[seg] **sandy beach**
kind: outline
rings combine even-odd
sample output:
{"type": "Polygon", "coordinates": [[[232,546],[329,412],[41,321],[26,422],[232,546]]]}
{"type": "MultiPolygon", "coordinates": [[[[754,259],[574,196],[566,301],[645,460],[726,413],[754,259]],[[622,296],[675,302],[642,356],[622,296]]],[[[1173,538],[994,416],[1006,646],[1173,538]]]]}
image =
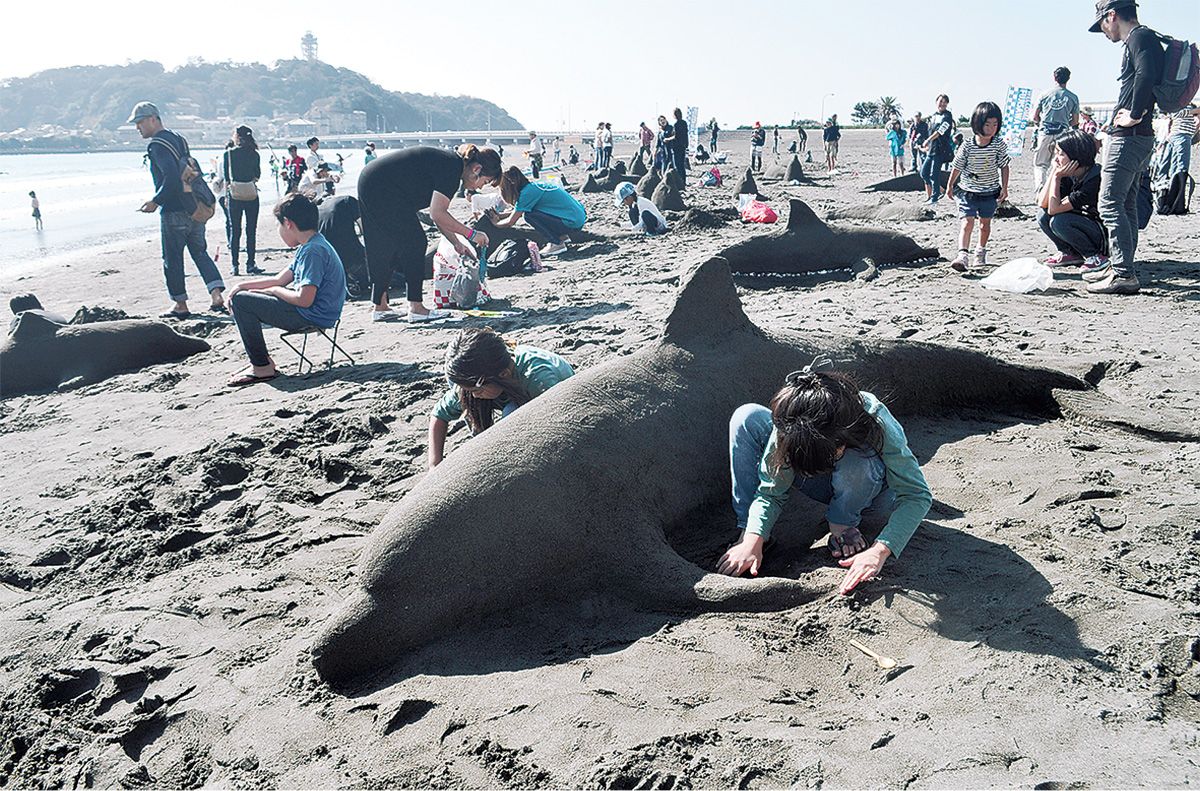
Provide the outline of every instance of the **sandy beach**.
{"type": "MultiPolygon", "coordinates": [[[[1200,215],[1154,217],[1139,246],[1141,294],[1121,298],[1089,295],[1075,268],[1057,270],[1050,290],[1022,295],[982,289],[980,276],[1008,260],[1051,253],[1035,221],[1031,152],[1015,160],[1010,191],[1025,217],[995,220],[987,270],[962,276],[949,267],[959,229],[952,202],[943,199],[932,221],[841,223],[894,229],[943,254],[928,265],[887,267],[870,283],[830,277],[738,287],[747,316],[760,327],[947,344],[1086,377],[1128,423],[965,409],[903,420],[934,497],[934,506],[901,559],[847,597],[836,592],[843,574],[812,530],[813,514],[785,516],[798,544],[764,573],[806,580],[817,594],[811,602],[782,612],[687,615],[657,612],[598,596],[559,605],[540,604],[455,632],[351,687],[334,689],[319,680],[307,653],[322,625],[355,586],[357,557],[380,517],[424,475],[428,413],[444,391],[441,352],[462,324],[490,324],[507,337],[559,353],[579,371],[630,353],[659,335],[686,269],[767,227],[722,218],[735,199],[726,188],[688,187],[684,201],[707,215],[670,215],[674,231],[656,239],[621,232],[610,194],[582,194],[597,241],[575,245],[546,272],[493,280],[492,292],[520,316],[430,326],[372,325],[368,302],[347,302],[339,339],[357,362],[295,377],[296,357],[268,330],[268,346],[286,377],[239,390],[224,383],[246,360],[233,320],[210,314],[181,323],[181,331],[206,338],[212,350],[80,388],[0,400],[0,787],[436,788],[1031,788],[1190,787],[1200,781],[1200,398],[1195,333],[1200,215]],[[848,643],[852,638],[899,662],[887,671],[848,643]]],[[[0,294],[35,292],[48,309],[70,316],[82,305],[152,318],[168,308],[158,238],[72,258],[68,266],[0,277],[0,294]]],[[[845,131],[838,174],[806,164],[812,185],[758,184],[785,223],[790,198],[803,199],[817,214],[879,199],[861,189],[892,176],[883,131],[845,131]]],[[[258,230],[260,267],[276,271],[290,262],[265,201],[258,230]]],[[[722,173],[735,177],[750,161],[745,134],[723,136],[732,153],[722,173]]],[[[224,245],[220,214],[208,224],[209,249],[224,245]]],[[[188,262],[193,311],[207,298],[188,262]]],[[[450,455],[470,440],[461,426],[450,435],[450,455]]],[[[917,205],[924,196],[906,192],[891,198],[917,205]]]]}

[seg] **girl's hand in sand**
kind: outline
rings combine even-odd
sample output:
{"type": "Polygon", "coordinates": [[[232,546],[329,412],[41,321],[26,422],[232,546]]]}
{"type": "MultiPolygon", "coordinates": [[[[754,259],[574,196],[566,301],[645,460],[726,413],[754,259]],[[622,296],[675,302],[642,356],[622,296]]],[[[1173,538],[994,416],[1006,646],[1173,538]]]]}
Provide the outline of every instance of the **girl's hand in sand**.
{"type": "Polygon", "coordinates": [[[844,595],[853,590],[860,582],[874,578],[878,575],[885,561],[891,554],[891,550],[885,545],[877,541],[873,546],[851,557],[840,560],[839,564],[850,569],[839,588],[839,592],[844,595]]]}
{"type": "Polygon", "coordinates": [[[717,571],[722,574],[733,576],[740,576],[748,570],[752,576],[756,576],[762,561],[764,540],[762,536],[753,534],[747,534],[736,544],[729,548],[718,561],[717,571]]]}

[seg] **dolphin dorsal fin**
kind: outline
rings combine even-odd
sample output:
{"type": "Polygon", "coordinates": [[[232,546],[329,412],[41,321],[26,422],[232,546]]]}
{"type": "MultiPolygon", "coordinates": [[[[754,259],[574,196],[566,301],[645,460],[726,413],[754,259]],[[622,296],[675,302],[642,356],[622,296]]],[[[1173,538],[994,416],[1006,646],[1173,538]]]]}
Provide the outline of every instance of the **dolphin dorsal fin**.
{"type": "Polygon", "coordinates": [[[693,268],[683,276],[675,305],[668,318],[663,333],[663,339],[683,345],[686,340],[707,335],[718,335],[737,330],[757,331],[744,312],[734,284],[729,262],[721,257],[712,257],[693,268]]]}
{"type": "Polygon", "coordinates": [[[815,228],[825,228],[825,224],[820,220],[806,203],[798,199],[791,199],[787,229],[790,231],[815,228]]]}

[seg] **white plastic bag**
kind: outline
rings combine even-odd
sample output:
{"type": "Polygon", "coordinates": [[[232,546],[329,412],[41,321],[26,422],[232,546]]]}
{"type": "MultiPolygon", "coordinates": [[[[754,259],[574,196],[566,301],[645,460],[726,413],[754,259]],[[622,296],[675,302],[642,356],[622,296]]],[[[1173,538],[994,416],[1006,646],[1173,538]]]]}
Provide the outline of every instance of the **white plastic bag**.
{"type": "Polygon", "coordinates": [[[1021,258],[1006,263],[979,282],[985,288],[1016,293],[1028,293],[1034,290],[1045,290],[1053,283],[1053,271],[1035,258],[1021,258]]]}
{"type": "Polygon", "coordinates": [[[484,303],[492,298],[488,288],[486,278],[479,283],[477,265],[469,261],[464,262],[451,243],[442,237],[434,257],[434,307],[439,308],[457,307],[465,308],[484,303]],[[461,288],[463,277],[458,277],[459,285],[455,286],[456,275],[459,275],[460,267],[468,270],[462,274],[469,279],[474,274],[473,282],[478,290],[476,298],[471,300],[469,294],[464,294],[465,300],[471,304],[459,304],[452,292],[452,287],[456,290],[461,288]]]}

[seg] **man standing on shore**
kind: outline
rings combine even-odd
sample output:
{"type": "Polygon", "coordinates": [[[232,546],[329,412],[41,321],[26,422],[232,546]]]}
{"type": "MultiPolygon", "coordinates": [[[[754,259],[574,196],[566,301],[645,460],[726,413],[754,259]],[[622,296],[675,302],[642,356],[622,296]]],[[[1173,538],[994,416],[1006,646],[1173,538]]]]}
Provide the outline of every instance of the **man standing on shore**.
{"type": "Polygon", "coordinates": [[[185,286],[183,251],[187,248],[211,296],[211,311],[226,312],[223,296],[224,284],[215,264],[207,252],[204,223],[191,220],[190,209],[185,207],[183,185],[181,177],[182,159],[188,152],[187,144],[180,135],[164,128],[157,107],[149,102],[141,102],[135,106],[128,122],[135,125],[143,139],[150,139],[147,151],[156,192],[153,198],[142,205],[139,211],[153,213],[161,208],[161,230],[163,265],[169,295],[175,304],[162,318],[184,319],[190,317],[185,286]]]}
{"type": "Polygon", "coordinates": [[[1070,129],[1078,127],[1080,103],[1077,96],[1065,87],[1071,76],[1069,68],[1062,66],[1054,70],[1055,87],[1044,92],[1039,99],[1032,118],[1033,123],[1039,127],[1038,142],[1034,159],[1034,173],[1035,191],[1040,192],[1052,161],[1054,140],[1070,129]]]}
{"type": "Polygon", "coordinates": [[[1136,274],[1135,256],[1138,240],[1137,196],[1140,180],[1153,152],[1155,140],[1152,122],[1153,89],[1161,77],[1164,59],[1163,48],[1157,33],[1139,24],[1135,0],[1099,0],[1096,4],[1096,20],[1090,28],[1090,32],[1101,32],[1112,42],[1124,42],[1125,47],[1119,79],[1120,90],[1101,174],[1099,212],[1109,234],[1110,246],[1109,266],[1084,273],[1089,292],[1105,294],[1135,294],[1141,289],[1136,274]]]}
{"type": "Polygon", "coordinates": [[[835,172],[837,163],[838,149],[838,145],[841,135],[840,128],[837,123],[837,117],[835,113],[826,123],[823,132],[823,140],[826,157],[827,171],[831,173],[835,172]]]}

